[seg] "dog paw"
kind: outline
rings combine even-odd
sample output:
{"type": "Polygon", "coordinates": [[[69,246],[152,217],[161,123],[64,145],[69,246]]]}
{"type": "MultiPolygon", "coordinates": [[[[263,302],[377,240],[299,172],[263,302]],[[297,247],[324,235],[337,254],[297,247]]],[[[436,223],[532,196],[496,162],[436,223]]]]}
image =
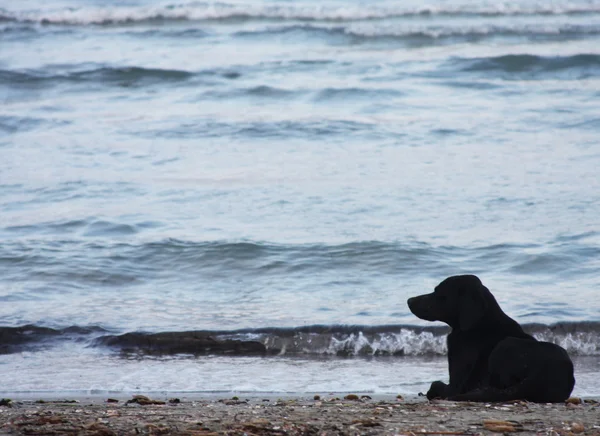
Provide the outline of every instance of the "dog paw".
{"type": "Polygon", "coordinates": [[[431,384],[431,386],[426,395],[429,400],[430,400],[438,398],[445,398],[446,396],[445,391],[446,393],[447,386],[446,384],[440,381],[436,381],[431,384]]]}

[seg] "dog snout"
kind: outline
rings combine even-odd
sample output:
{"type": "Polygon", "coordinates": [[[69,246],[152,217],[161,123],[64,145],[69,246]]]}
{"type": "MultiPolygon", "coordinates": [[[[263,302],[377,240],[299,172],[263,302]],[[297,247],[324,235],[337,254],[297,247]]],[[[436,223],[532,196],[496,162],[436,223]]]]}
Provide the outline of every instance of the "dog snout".
{"type": "Polygon", "coordinates": [[[434,307],[433,309],[432,304],[433,302],[430,294],[427,294],[409,298],[407,301],[410,311],[419,318],[427,320],[436,320],[434,307]]]}
{"type": "Polygon", "coordinates": [[[412,297],[407,300],[408,307],[412,309],[414,306],[417,300],[417,297],[412,297]]]}
{"type": "Polygon", "coordinates": [[[407,300],[407,303],[412,313],[418,316],[426,309],[424,302],[420,295],[415,297],[412,297],[407,300]]]}

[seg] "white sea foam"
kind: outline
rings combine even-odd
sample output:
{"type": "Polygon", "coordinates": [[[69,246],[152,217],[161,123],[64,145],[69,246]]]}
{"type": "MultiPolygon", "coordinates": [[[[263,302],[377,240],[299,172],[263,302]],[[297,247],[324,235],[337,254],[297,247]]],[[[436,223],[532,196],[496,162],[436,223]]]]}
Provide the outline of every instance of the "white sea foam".
{"type": "Polygon", "coordinates": [[[416,356],[430,354],[441,355],[446,354],[446,342],[444,336],[437,336],[429,332],[416,332],[407,329],[403,329],[398,333],[390,333],[370,335],[366,335],[360,332],[341,338],[332,337],[329,347],[323,351],[327,354],[374,355],[384,354],[387,355],[407,355],[416,356]]]}
{"type": "Polygon", "coordinates": [[[600,335],[596,332],[577,332],[573,333],[567,333],[563,335],[557,335],[550,333],[542,333],[533,335],[539,340],[556,343],[565,349],[571,354],[586,356],[595,356],[600,355],[600,335]]]}
{"type": "Polygon", "coordinates": [[[213,3],[195,2],[187,4],[146,7],[122,7],[72,8],[45,10],[0,11],[0,16],[7,20],[70,25],[113,24],[139,22],[157,20],[207,20],[250,19],[320,21],[346,21],[379,19],[420,15],[464,15],[487,16],[518,15],[550,15],[596,13],[600,12],[600,2],[578,3],[565,2],[548,4],[542,3],[527,5],[508,2],[478,5],[408,6],[389,5],[377,6],[351,6],[298,4],[290,5],[271,5],[232,3],[213,3]]]}
{"type": "MultiPolygon", "coordinates": [[[[385,355],[404,356],[438,356],[447,354],[446,336],[438,332],[424,331],[419,329],[403,328],[398,332],[393,331],[387,332],[352,331],[333,333],[313,333],[297,332],[293,336],[285,335],[269,335],[262,338],[256,335],[252,336],[251,340],[261,340],[270,350],[278,350],[280,354],[311,355],[373,356],[385,355]]],[[[596,331],[556,332],[547,329],[533,334],[539,340],[557,343],[573,355],[588,356],[600,356],[600,336],[596,331]]],[[[245,334],[242,339],[250,340],[245,334]]]]}

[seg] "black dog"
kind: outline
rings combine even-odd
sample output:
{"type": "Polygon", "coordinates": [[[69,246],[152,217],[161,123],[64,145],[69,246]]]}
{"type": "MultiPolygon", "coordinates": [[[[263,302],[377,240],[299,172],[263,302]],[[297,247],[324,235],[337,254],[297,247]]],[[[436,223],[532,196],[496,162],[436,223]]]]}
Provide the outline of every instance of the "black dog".
{"type": "Polygon", "coordinates": [[[504,313],[489,290],[482,284],[478,277],[470,275],[448,277],[436,287],[433,293],[410,298],[408,304],[410,309],[417,317],[430,321],[443,321],[453,329],[447,338],[448,358],[450,379],[449,384],[438,381],[433,382],[427,394],[428,399],[438,398],[459,401],[493,401],[525,400],[536,402],[562,402],[568,398],[575,384],[573,365],[566,351],[558,345],[539,341],[524,332],[519,324],[504,313]]]}

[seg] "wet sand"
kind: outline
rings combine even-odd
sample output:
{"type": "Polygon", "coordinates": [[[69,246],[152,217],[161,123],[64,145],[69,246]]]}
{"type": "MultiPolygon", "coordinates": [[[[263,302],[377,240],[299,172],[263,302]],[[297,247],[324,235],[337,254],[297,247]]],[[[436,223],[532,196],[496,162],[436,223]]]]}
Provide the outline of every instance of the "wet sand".
{"type": "Polygon", "coordinates": [[[600,435],[600,405],[597,400],[576,399],[572,402],[557,404],[536,404],[523,402],[501,403],[463,403],[443,401],[430,402],[420,397],[411,398],[352,396],[330,394],[311,397],[258,397],[254,396],[224,397],[213,396],[168,398],[154,397],[122,397],[111,399],[107,397],[84,397],[66,400],[52,399],[41,401],[32,398],[5,400],[0,408],[0,434],[33,435],[83,435],[88,436],[135,435],[353,435],[401,434],[406,435],[464,435],[518,433],[522,435],[544,434],[549,435],[600,435]]]}

